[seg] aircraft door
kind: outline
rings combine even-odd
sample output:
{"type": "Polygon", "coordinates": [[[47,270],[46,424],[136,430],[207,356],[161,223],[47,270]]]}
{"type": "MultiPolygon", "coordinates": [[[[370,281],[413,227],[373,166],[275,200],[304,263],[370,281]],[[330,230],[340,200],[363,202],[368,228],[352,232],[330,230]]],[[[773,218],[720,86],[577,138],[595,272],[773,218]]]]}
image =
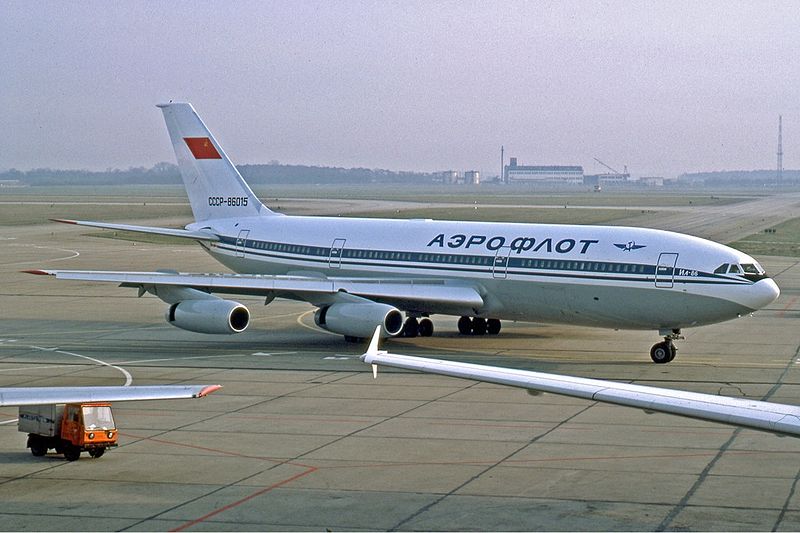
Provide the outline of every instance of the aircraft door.
{"type": "Polygon", "coordinates": [[[660,253],[655,275],[655,286],[661,288],[672,288],[674,284],[675,265],[679,254],[677,253],[660,253]]]}
{"type": "Polygon", "coordinates": [[[346,239],[339,238],[334,240],[331,247],[329,258],[329,268],[340,268],[344,245],[345,245],[346,239]]]}
{"type": "Polygon", "coordinates": [[[235,253],[236,257],[244,257],[245,253],[246,243],[250,230],[241,230],[238,235],[236,240],[235,247],[236,249],[235,253]]]}
{"type": "Polygon", "coordinates": [[[506,279],[510,253],[511,253],[511,248],[507,246],[497,249],[493,264],[493,277],[497,279],[506,279]]]}

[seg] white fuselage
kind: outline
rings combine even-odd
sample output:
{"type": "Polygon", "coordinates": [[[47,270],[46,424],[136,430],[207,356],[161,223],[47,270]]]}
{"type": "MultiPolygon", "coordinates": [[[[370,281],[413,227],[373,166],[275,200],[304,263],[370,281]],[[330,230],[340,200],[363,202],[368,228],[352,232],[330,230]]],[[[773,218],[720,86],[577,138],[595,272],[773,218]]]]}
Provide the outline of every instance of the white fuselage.
{"type": "Polygon", "coordinates": [[[484,306],[477,310],[443,306],[405,308],[409,313],[437,313],[540,322],[568,323],[627,329],[675,329],[725,321],[751,312],[773,301],[780,291],[752,258],[732,248],[692,236],[645,228],[569,225],[488,223],[426,220],[398,220],[270,215],[257,217],[212,220],[188,225],[187,229],[208,229],[220,236],[221,241],[203,245],[216,259],[236,272],[252,274],[298,274],[331,277],[362,277],[415,279],[433,278],[476,288],[483,298],[484,306]],[[753,265],[759,272],[730,272],[721,265],[753,265]]]}

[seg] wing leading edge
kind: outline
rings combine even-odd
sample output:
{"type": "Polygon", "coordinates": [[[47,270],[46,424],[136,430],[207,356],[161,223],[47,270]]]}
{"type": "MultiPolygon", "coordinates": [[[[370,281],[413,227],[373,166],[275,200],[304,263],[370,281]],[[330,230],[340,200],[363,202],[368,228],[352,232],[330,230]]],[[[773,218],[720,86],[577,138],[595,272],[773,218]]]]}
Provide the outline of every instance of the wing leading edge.
{"type": "Polygon", "coordinates": [[[800,436],[800,406],[796,406],[760,401],[607,381],[491,366],[394,354],[377,349],[377,339],[373,339],[369,349],[360,357],[363,362],[373,365],[373,374],[377,374],[377,365],[381,365],[516,387],[632,407],[757,429],[780,434],[800,436]]]}
{"type": "Polygon", "coordinates": [[[70,403],[160,400],[201,398],[220,389],[222,385],[157,385],[155,386],[117,386],[83,387],[42,387],[0,388],[0,407],[70,403]]]}
{"type": "Polygon", "coordinates": [[[208,292],[254,295],[295,295],[315,305],[329,303],[329,298],[345,293],[361,297],[405,306],[416,301],[441,307],[464,309],[482,308],[484,301],[476,289],[470,286],[456,285],[440,280],[405,280],[330,278],[318,278],[298,276],[151,272],[87,271],[77,270],[26,270],[27,273],[53,276],[57,278],[81,281],[110,282],[132,287],[163,286],[188,287],[208,292]]]}

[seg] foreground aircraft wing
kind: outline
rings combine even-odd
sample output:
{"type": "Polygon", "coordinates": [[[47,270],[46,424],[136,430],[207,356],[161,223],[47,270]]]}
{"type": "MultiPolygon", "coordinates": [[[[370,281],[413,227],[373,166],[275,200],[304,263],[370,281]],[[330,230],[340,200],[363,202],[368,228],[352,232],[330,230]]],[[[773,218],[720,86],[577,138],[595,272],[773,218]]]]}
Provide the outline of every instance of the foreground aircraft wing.
{"type": "Polygon", "coordinates": [[[146,400],[188,399],[203,397],[220,389],[221,385],[159,385],[153,386],[59,387],[42,387],[0,388],[0,407],[70,403],[127,401],[146,400]]]}
{"type": "Polygon", "coordinates": [[[343,298],[342,293],[398,305],[411,306],[416,302],[468,309],[483,307],[483,299],[476,289],[470,286],[456,285],[441,280],[417,279],[406,280],[331,278],[319,278],[299,276],[179,273],[175,272],[132,272],[65,270],[27,270],[28,273],[54,276],[58,279],[117,283],[123,286],[136,287],[167,286],[194,288],[206,292],[267,296],[278,296],[293,295],[316,305],[330,303],[330,298],[343,298]]]}
{"type": "Polygon", "coordinates": [[[601,402],[639,408],[649,411],[669,413],[698,419],[707,420],[800,437],[800,406],[796,406],[646,386],[491,366],[394,354],[379,350],[377,334],[373,339],[367,352],[361,356],[361,360],[373,366],[373,374],[377,376],[377,366],[381,365],[523,388],[533,391],[547,392],[601,402]]]}
{"type": "Polygon", "coordinates": [[[118,230],[160,235],[183,238],[201,241],[219,241],[219,237],[213,233],[200,230],[195,231],[182,229],[153,227],[99,222],[61,219],[50,219],[56,222],[106,229],[118,230]]]}

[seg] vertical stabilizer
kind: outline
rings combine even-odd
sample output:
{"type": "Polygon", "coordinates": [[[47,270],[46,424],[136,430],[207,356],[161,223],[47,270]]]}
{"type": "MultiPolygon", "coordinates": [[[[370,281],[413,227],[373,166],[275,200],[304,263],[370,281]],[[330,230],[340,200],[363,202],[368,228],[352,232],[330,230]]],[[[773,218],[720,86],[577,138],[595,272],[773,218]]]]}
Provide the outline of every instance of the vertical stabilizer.
{"type": "Polygon", "coordinates": [[[157,105],[162,110],[181,174],[195,219],[199,222],[211,219],[254,216],[269,214],[274,214],[260,202],[221,147],[189,103],[170,103],[157,105]]]}

